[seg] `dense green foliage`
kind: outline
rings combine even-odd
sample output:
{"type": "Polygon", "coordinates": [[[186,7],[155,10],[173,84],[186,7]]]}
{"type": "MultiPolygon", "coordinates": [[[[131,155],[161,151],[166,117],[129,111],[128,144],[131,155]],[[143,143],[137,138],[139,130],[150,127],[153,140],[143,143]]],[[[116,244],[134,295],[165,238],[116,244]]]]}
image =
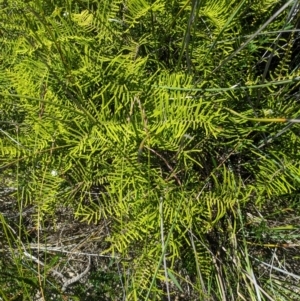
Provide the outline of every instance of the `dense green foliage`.
{"type": "MultiPolygon", "coordinates": [[[[52,276],[39,273],[38,282],[35,276],[36,264],[22,263],[22,253],[29,242],[43,243],[48,228],[55,229],[61,221],[57,212],[66,207],[77,220],[102,227],[105,223],[107,231],[97,253],[119,257],[120,293],[106,298],[115,300],[173,300],[182,293],[183,300],[298,300],[294,278],[283,280],[282,275],[260,275],[264,270],[259,262],[269,262],[281,245],[297,245],[300,181],[299,124],[289,122],[282,123],[280,118],[293,119],[300,115],[299,95],[300,65],[299,25],[300,15],[298,1],[194,0],[181,1],[157,0],[98,1],[70,0],[37,0],[33,1],[1,0],[0,5],[2,18],[0,22],[1,49],[0,54],[0,150],[1,186],[7,202],[12,202],[11,209],[21,213],[27,208],[31,208],[30,225],[38,233],[33,237],[24,224],[22,213],[13,224],[6,214],[1,214],[3,245],[1,252],[11,252],[12,265],[10,285],[1,285],[0,296],[4,301],[21,294],[25,300],[33,300],[29,287],[40,291],[46,301],[49,282],[61,294],[59,285],[52,276]]],[[[289,263],[300,259],[287,247],[289,263]]],[[[107,273],[111,287],[118,281],[112,273],[107,273]]],[[[104,275],[98,271],[95,275],[103,282],[104,275]]],[[[0,272],[0,278],[7,282],[7,274],[0,272]]]]}

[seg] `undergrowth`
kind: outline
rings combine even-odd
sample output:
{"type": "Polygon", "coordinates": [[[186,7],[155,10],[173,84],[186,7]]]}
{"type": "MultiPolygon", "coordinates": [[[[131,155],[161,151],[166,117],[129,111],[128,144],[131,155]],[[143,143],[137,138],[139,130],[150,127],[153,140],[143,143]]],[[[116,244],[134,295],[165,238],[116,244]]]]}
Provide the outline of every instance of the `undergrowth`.
{"type": "Polygon", "coordinates": [[[0,154],[0,197],[1,219],[0,300],[299,300],[299,294],[299,189],[300,185],[299,146],[299,4],[296,0],[284,1],[209,0],[165,1],[130,0],[126,1],[37,0],[31,1],[0,1],[1,16],[0,25],[1,48],[0,55],[0,154]],[[78,274],[79,279],[67,285],[78,274]]]}

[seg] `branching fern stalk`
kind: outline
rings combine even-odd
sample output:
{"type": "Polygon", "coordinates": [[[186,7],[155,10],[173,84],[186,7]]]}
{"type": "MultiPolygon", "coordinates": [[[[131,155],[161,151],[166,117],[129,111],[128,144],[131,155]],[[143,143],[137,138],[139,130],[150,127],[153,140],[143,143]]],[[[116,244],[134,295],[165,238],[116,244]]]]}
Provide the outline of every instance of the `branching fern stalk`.
{"type": "MultiPolygon", "coordinates": [[[[121,261],[124,275],[123,297],[129,300],[171,300],[180,295],[187,300],[261,300],[284,298],[285,291],[273,287],[267,279],[258,277],[260,268],[253,256],[267,262],[269,255],[247,246],[255,240],[248,232],[253,230],[244,220],[256,207],[272,215],[271,203],[276,199],[276,214],[285,209],[290,212],[289,219],[299,214],[299,205],[292,200],[299,191],[300,179],[298,118],[300,114],[299,99],[299,5],[294,1],[239,1],[233,0],[153,1],[139,0],[117,1],[9,1],[0,2],[3,18],[0,22],[0,33],[3,45],[0,52],[1,180],[2,186],[16,191],[13,196],[18,210],[31,205],[35,210],[31,217],[37,235],[32,238],[26,230],[26,239],[42,243],[40,233],[52,219],[52,228],[58,225],[57,207],[64,206],[71,209],[77,219],[99,225],[104,221],[109,222],[110,228],[99,252],[129,259],[121,261]],[[284,128],[280,122],[295,123],[293,127],[284,128]]],[[[44,276],[34,288],[43,293],[47,283],[44,276]]],[[[1,297],[8,300],[10,292],[1,289],[1,297]]],[[[4,217],[0,219],[4,228],[11,222],[4,217]]],[[[10,235],[5,235],[6,247],[11,241],[10,235]]],[[[288,285],[291,289],[296,284],[292,281],[288,285]]],[[[19,228],[24,223],[20,217],[19,228]]],[[[13,246],[8,251],[13,255],[13,246]]],[[[33,298],[26,293],[24,298],[33,298]]]]}

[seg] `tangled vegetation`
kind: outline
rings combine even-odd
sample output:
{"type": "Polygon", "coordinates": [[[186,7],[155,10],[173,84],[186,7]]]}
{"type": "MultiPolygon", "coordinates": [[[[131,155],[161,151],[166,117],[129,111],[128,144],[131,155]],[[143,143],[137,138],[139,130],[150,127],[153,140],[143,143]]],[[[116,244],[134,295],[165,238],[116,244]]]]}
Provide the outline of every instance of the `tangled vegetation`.
{"type": "Polygon", "coordinates": [[[300,8],[298,0],[150,0],[1,0],[0,100],[0,221],[0,300],[285,300],[299,300],[300,192],[299,94],[300,71],[300,8]]]}

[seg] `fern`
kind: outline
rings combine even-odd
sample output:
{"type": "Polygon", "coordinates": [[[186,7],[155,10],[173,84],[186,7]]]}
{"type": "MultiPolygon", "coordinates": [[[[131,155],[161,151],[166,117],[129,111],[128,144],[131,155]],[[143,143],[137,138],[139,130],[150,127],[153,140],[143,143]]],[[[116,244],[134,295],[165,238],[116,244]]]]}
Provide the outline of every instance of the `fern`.
{"type": "MultiPolygon", "coordinates": [[[[172,1],[131,0],[127,1],[87,1],[69,2],[62,5],[52,1],[31,1],[25,5],[22,1],[8,1],[8,7],[1,7],[4,17],[0,22],[3,47],[0,52],[1,69],[0,78],[1,96],[0,111],[1,121],[0,142],[1,166],[9,187],[17,187],[15,197],[19,205],[32,205],[35,211],[32,216],[37,229],[56,216],[58,206],[68,207],[77,219],[98,225],[105,222],[109,226],[98,252],[131,259],[122,263],[127,285],[123,287],[127,300],[153,299],[161,300],[167,293],[168,272],[178,276],[178,282],[169,293],[173,298],[180,287],[191,287],[190,299],[211,294],[221,299],[253,298],[245,269],[253,266],[243,254],[247,248],[246,235],[242,238],[244,250],[237,245],[238,234],[244,231],[243,218],[254,205],[262,209],[273,200],[296,195],[299,185],[299,163],[297,126],[264,121],[269,117],[290,119],[299,116],[298,93],[299,81],[294,81],[299,75],[298,65],[293,62],[297,42],[296,33],[278,36],[278,32],[287,26],[288,9],[269,24],[265,23],[283,4],[279,1],[172,1]],[[224,289],[225,282],[237,284],[232,290],[224,289]],[[252,35],[263,27],[265,31],[252,35]],[[159,226],[163,221],[163,236],[159,226]]],[[[288,23],[297,25],[299,15],[288,23]]],[[[269,295],[273,292],[265,285],[269,295]]]]}

